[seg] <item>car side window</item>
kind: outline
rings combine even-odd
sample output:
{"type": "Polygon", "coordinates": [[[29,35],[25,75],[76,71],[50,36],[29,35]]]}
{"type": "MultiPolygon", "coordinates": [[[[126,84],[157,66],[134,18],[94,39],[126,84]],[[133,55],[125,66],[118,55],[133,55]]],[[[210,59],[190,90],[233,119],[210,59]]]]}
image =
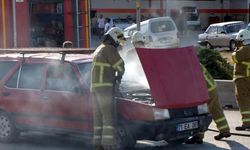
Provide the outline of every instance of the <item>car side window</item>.
{"type": "Polygon", "coordinates": [[[223,28],[224,27],[218,27],[218,31],[217,29],[218,34],[225,33],[226,33],[223,28]]]}
{"type": "Polygon", "coordinates": [[[2,80],[2,79],[6,74],[16,63],[15,61],[0,61],[0,80],[2,80]]]}
{"type": "Polygon", "coordinates": [[[217,27],[210,27],[207,31],[208,34],[213,34],[217,33],[217,27]]]}
{"type": "Polygon", "coordinates": [[[21,66],[9,80],[7,81],[6,86],[12,88],[29,89],[40,89],[41,82],[43,70],[43,64],[22,64],[21,66]]]}
{"type": "Polygon", "coordinates": [[[70,64],[49,64],[48,66],[46,82],[46,90],[64,91],[78,93],[81,91],[80,87],[80,83],[75,73],[70,64]]]}

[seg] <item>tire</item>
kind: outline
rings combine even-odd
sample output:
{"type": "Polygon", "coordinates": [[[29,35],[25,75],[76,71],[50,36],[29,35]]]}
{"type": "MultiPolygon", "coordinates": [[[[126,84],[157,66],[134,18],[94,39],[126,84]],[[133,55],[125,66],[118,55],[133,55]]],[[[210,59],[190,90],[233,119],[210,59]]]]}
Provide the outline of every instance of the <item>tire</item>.
{"type": "Polygon", "coordinates": [[[124,126],[120,125],[119,125],[116,130],[116,134],[117,138],[116,137],[117,142],[116,147],[117,150],[130,150],[134,149],[135,145],[136,145],[136,141],[133,137],[124,126]]]}
{"type": "Polygon", "coordinates": [[[207,41],[205,47],[208,49],[213,49],[213,46],[208,42],[207,41]]]}
{"type": "Polygon", "coordinates": [[[0,142],[12,142],[16,140],[19,135],[19,133],[15,126],[15,124],[12,118],[11,117],[11,116],[6,113],[2,112],[0,112],[0,142]]]}
{"type": "Polygon", "coordinates": [[[230,51],[234,51],[236,47],[235,43],[236,44],[237,43],[233,40],[230,41],[230,46],[229,47],[230,51]]]}

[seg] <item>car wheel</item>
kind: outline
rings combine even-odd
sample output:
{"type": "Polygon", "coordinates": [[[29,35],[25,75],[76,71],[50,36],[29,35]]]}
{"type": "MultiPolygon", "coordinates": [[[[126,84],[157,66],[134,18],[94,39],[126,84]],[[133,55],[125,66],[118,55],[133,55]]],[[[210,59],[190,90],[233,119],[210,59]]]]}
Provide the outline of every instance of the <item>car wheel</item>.
{"type": "Polygon", "coordinates": [[[234,51],[236,47],[236,42],[233,40],[231,40],[230,43],[230,48],[229,46],[230,51],[234,51]]]}
{"type": "Polygon", "coordinates": [[[16,128],[15,125],[15,124],[12,118],[7,113],[1,112],[0,113],[0,141],[3,142],[11,142],[15,140],[19,135],[19,133],[16,128]]]}
{"type": "Polygon", "coordinates": [[[127,132],[126,128],[120,125],[119,125],[116,130],[116,134],[117,138],[116,137],[117,142],[116,147],[117,150],[128,150],[132,149],[130,150],[134,149],[136,143],[136,139],[135,141],[133,137],[129,132],[127,132]]]}
{"type": "Polygon", "coordinates": [[[212,45],[208,42],[206,42],[205,48],[209,49],[213,49],[212,45]]]}

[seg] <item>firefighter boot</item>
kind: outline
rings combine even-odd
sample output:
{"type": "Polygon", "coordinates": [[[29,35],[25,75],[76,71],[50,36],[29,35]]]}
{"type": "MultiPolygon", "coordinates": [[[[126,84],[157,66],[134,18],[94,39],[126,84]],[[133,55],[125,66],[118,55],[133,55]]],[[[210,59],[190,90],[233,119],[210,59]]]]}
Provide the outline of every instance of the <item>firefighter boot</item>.
{"type": "Polygon", "coordinates": [[[203,144],[203,139],[197,136],[194,136],[190,138],[184,143],[189,144],[203,144]]]}
{"type": "Polygon", "coordinates": [[[239,131],[246,131],[244,130],[249,131],[250,131],[250,126],[248,125],[244,125],[240,126],[237,126],[235,129],[239,131]]]}
{"type": "Polygon", "coordinates": [[[229,132],[224,132],[220,133],[218,135],[214,136],[214,139],[217,140],[221,140],[223,138],[227,138],[231,136],[231,133],[229,132]]]}

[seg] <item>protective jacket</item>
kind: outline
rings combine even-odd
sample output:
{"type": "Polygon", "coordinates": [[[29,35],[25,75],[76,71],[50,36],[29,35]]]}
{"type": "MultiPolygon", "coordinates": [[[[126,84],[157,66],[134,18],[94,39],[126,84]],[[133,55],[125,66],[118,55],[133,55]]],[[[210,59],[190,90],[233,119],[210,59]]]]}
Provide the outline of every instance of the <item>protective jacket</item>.
{"type": "Polygon", "coordinates": [[[94,55],[92,70],[92,77],[91,88],[93,97],[93,104],[94,126],[94,135],[93,139],[94,145],[108,145],[113,146],[116,142],[115,143],[114,118],[114,113],[113,90],[113,86],[115,78],[116,71],[120,79],[124,73],[124,63],[119,54],[117,50],[111,43],[105,42],[98,47],[95,52],[94,55]]]}
{"type": "Polygon", "coordinates": [[[107,43],[105,44],[101,44],[96,50],[94,54],[94,56],[92,74],[92,82],[91,87],[92,91],[98,88],[112,87],[114,80],[116,71],[117,72],[119,77],[121,77],[124,73],[124,62],[117,51],[115,47],[107,43]]]}
{"type": "Polygon", "coordinates": [[[247,46],[243,46],[241,47],[236,51],[232,54],[232,58],[235,63],[234,68],[234,79],[236,87],[235,89],[236,97],[239,107],[242,117],[242,119],[243,125],[250,126],[250,47],[248,44],[247,46]]]}
{"type": "Polygon", "coordinates": [[[232,54],[232,61],[233,59],[234,63],[236,63],[234,67],[234,80],[241,78],[250,77],[250,46],[243,46],[241,47],[236,51],[232,54]]]}

